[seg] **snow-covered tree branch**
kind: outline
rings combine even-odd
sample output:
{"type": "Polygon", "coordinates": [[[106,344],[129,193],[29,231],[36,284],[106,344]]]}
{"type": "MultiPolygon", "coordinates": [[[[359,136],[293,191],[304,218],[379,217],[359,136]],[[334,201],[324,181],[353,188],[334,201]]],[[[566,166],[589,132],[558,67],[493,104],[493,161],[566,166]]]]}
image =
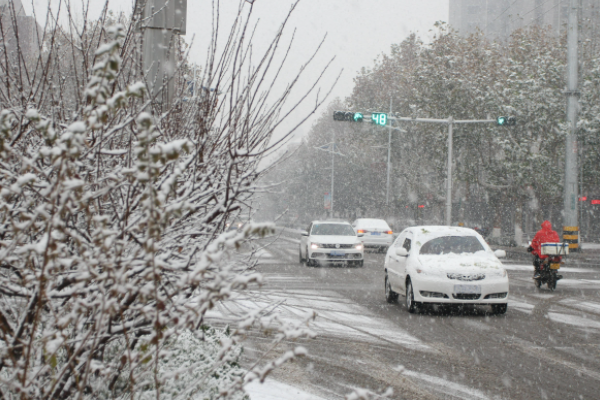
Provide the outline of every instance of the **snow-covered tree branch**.
{"type": "Polygon", "coordinates": [[[245,242],[272,232],[270,224],[247,224],[242,231],[224,232],[226,223],[242,210],[256,188],[255,181],[260,175],[259,162],[277,146],[272,144],[273,131],[281,122],[280,111],[290,96],[293,85],[277,99],[267,97],[263,88],[273,84],[273,61],[285,22],[256,67],[243,55],[249,53],[248,20],[253,8],[242,5],[223,54],[212,44],[200,84],[218,89],[193,98],[185,98],[185,75],[190,68],[180,44],[175,47],[180,61],[174,79],[178,93],[173,104],[158,109],[148,90],[137,50],[140,36],[133,27],[134,18],[104,14],[100,20],[78,25],[69,13],[69,28],[63,28],[51,7],[36,56],[27,58],[8,45],[2,46],[0,98],[0,397],[9,399],[126,398],[244,398],[243,384],[253,379],[263,379],[274,368],[304,352],[302,348],[291,349],[285,355],[245,371],[237,363],[244,331],[254,325],[273,331],[273,348],[282,341],[313,335],[305,325],[291,327],[278,320],[262,321],[259,314],[244,317],[242,325],[225,330],[209,326],[204,316],[215,304],[263,281],[253,270],[252,257],[236,252],[245,242]]]}

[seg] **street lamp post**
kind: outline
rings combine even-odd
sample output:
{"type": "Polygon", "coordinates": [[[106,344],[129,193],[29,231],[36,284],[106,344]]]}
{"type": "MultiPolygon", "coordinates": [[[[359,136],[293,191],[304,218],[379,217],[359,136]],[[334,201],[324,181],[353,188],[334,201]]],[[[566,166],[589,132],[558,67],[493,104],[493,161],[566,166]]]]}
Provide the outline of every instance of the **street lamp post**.
{"type": "MultiPolygon", "coordinates": [[[[391,124],[388,124],[388,145],[387,166],[387,170],[386,193],[386,213],[389,213],[389,198],[390,184],[391,162],[391,141],[392,129],[391,124]]],[[[390,116],[392,112],[392,99],[390,96],[390,116]]]]}
{"type": "Polygon", "coordinates": [[[467,124],[490,123],[496,123],[499,121],[490,119],[482,120],[454,120],[452,116],[447,119],[413,118],[406,117],[389,117],[390,120],[394,120],[408,122],[435,123],[448,124],[448,139],[447,170],[446,208],[446,225],[451,226],[452,222],[452,170],[453,148],[453,126],[456,124],[467,124]]]}

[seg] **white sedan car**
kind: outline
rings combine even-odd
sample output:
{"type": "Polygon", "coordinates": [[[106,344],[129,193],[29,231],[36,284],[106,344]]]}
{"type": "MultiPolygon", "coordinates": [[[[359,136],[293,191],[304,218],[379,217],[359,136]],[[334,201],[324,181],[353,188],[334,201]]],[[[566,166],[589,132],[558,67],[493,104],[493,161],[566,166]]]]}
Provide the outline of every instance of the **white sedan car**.
{"type": "Polygon", "coordinates": [[[364,234],[363,241],[365,248],[375,248],[381,250],[382,252],[388,249],[391,245],[393,241],[393,232],[385,220],[381,219],[367,218],[358,218],[351,224],[359,234],[364,234]]]}
{"type": "Polygon", "coordinates": [[[509,284],[507,273],[498,258],[507,256],[503,250],[492,251],[483,238],[472,229],[456,227],[436,226],[419,226],[405,229],[388,250],[385,260],[385,292],[386,300],[391,303],[397,301],[399,294],[405,296],[407,310],[412,314],[423,304],[470,304],[491,305],[493,313],[502,314],[507,311],[509,284]]]}
{"type": "Polygon", "coordinates": [[[342,263],[362,267],[363,265],[364,250],[362,241],[352,227],[348,222],[322,221],[313,221],[306,231],[302,232],[301,236],[299,252],[299,259],[300,263],[306,262],[306,266],[316,266],[322,263],[342,263]]]}

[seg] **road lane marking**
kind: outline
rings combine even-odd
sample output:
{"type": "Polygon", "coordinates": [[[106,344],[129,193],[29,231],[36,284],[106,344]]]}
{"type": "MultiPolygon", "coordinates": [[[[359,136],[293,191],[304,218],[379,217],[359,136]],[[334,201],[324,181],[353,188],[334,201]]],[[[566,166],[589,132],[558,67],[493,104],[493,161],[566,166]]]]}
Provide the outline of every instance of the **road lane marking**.
{"type": "Polygon", "coordinates": [[[404,370],[403,367],[395,368],[395,369],[404,375],[414,379],[422,381],[427,383],[427,389],[462,399],[477,400],[490,400],[490,398],[482,392],[473,388],[450,381],[446,379],[425,374],[414,371],[404,370]]]}

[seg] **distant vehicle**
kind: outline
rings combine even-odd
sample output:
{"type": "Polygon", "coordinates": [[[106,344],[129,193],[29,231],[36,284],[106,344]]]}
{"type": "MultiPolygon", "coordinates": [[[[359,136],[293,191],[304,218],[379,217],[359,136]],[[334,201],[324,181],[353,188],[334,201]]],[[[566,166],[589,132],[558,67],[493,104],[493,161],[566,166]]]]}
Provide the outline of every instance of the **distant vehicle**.
{"type": "Polygon", "coordinates": [[[244,223],[240,222],[235,222],[231,223],[227,223],[225,227],[225,231],[240,230],[244,225],[244,223]]]}
{"type": "Polygon", "coordinates": [[[383,252],[387,250],[391,245],[393,241],[393,232],[385,220],[381,219],[359,218],[354,221],[352,225],[359,234],[364,234],[363,241],[365,248],[375,248],[383,252]]]}
{"type": "Polygon", "coordinates": [[[454,304],[470,304],[491,305],[493,313],[504,314],[507,310],[509,283],[507,273],[498,257],[505,257],[506,253],[502,250],[493,251],[478,233],[469,228],[438,226],[418,226],[405,229],[400,234],[386,254],[384,269],[385,275],[385,296],[388,303],[397,301],[399,294],[405,296],[406,308],[411,313],[417,312],[423,304],[449,305],[454,304]]]}
{"type": "Polygon", "coordinates": [[[307,230],[302,232],[301,236],[299,252],[299,262],[304,263],[308,266],[317,266],[322,263],[345,263],[346,265],[362,267],[364,260],[364,247],[361,239],[350,224],[348,222],[326,221],[313,221],[309,226],[307,230]]]}

